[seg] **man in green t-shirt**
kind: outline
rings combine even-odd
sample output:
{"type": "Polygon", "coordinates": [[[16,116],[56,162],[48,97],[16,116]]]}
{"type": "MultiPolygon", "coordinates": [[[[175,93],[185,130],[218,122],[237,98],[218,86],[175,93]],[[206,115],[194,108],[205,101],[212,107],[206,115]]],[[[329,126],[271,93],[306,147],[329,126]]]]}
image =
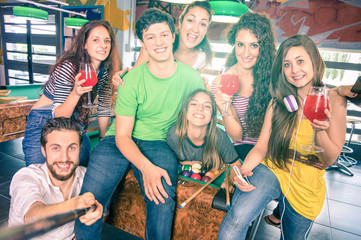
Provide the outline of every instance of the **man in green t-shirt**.
{"type": "MultiPolygon", "coordinates": [[[[165,141],[168,130],[176,120],[186,97],[194,90],[200,88],[205,88],[200,74],[189,66],[175,60],[172,53],[175,34],[173,18],[168,14],[156,9],[147,9],[139,18],[136,24],[136,32],[142,43],[142,47],[146,50],[150,58],[148,62],[142,64],[130,71],[124,78],[125,85],[119,87],[115,110],[116,118],[106,135],[94,150],[91,156],[81,192],[92,192],[97,200],[107,209],[114,190],[126,172],[130,164],[138,181],[146,204],[146,226],[145,235],[146,239],[170,239],[172,223],[175,205],[176,174],[177,162],[176,157],[165,141]]],[[[91,226],[86,226],[77,221],[75,227],[76,239],[100,239],[101,220],[91,226]]]]}

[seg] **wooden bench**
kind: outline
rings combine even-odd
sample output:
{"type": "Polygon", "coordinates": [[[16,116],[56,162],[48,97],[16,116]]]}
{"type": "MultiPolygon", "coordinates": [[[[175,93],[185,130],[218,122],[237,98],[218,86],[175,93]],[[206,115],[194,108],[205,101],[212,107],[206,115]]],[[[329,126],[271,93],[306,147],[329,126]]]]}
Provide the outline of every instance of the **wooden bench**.
{"type": "MultiPolygon", "coordinates": [[[[213,199],[219,190],[219,188],[210,186],[206,188],[194,199],[183,208],[179,210],[178,206],[182,203],[201,187],[202,184],[194,181],[182,178],[178,178],[178,182],[176,192],[176,207],[173,224],[172,239],[216,239],[219,227],[226,213],[226,212],[212,208],[212,203],[213,199]]],[[[125,178],[124,182],[119,185],[117,190],[114,195],[110,209],[110,213],[107,222],[112,225],[136,236],[144,239],[145,225],[145,203],[142,197],[139,185],[131,169],[125,178]]]]}

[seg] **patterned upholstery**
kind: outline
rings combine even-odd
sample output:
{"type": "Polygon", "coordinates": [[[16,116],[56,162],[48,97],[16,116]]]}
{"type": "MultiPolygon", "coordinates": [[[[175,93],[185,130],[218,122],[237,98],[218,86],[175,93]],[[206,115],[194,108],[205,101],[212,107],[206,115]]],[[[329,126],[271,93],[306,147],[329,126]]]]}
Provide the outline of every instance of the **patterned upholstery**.
{"type": "MultiPolygon", "coordinates": [[[[183,208],[179,210],[178,206],[182,203],[201,187],[203,184],[179,178],[176,193],[176,207],[173,226],[173,239],[216,239],[219,227],[226,213],[212,208],[212,201],[219,189],[209,186],[183,208]]],[[[124,183],[120,184],[115,194],[111,205],[110,212],[107,222],[116,227],[144,239],[145,213],[145,203],[141,195],[140,189],[137,181],[133,174],[132,169],[126,176],[124,183]]]]}

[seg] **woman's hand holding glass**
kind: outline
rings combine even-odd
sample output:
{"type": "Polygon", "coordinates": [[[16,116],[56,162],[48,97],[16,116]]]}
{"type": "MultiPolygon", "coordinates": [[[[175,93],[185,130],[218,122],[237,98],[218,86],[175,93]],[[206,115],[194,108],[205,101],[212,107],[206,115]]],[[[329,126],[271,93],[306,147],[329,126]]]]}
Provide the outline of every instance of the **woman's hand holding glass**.
{"type": "MultiPolygon", "coordinates": [[[[217,90],[215,96],[215,100],[218,108],[222,116],[226,116],[225,115],[226,104],[231,102],[232,100],[232,96],[229,95],[221,92],[219,88],[217,86],[217,90]]],[[[231,109],[228,109],[228,111],[231,111],[231,109]]]]}
{"type": "MultiPolygon", "coordinates": [[[[222,74],[221,77],[220,81],[219,90],[223,93],[228,94],[226,95],[233,96],[239,89],[239,80],[237,75],[233,74],[222,74]]],[[[224,114],[221,115],[223,116],[234,116],[228,114],[228,108],[230,101],[227,101],[225,104],[225,109],[224,114]]]]}
{"type": "Polygon", "coordinates": [[[300,148],[306,151],[319,153],[325,150],[321,147],[315,144],[316,131],[320,129],[325,130],[329,128],[329,124],[331,117],[330,107],[329,100],[329,90],[324,87],[316,87],[311,87],[305,100],[303,109],[303,113],[311,122],[311,126],[313,127],[313,131],[312,135],[311,144],[307,146],[303,145],[300,148]]]}
{"type": "MultiPolygon", "coordinates": [[[[97,83],[97,69],[96,69],[94,64],[89,62],[82,62],[81,64],[80,62],[79,73],[81,74],[79,78],[82,80],[85,79],[85,80],[82,84],[82,86],[87,87],[94,87],[97,83]]],[[[88,91],[87,94],[88,101],[82,105],[82,107],[87,108],[92,108],[97,107],[97,104],[93,104],[92,102],[91,95],[91,91],[88,91]]]]}
{"type": "Polygon", "coordinates": [[[78,79],[80,78],[82,74],[80,73],[78,73],[75,77],[75,82],[74,86],[73,91],[76,95],[80,97],[81,96],[85,93],[91,92],[93,87],[92,86],[84,87],[82,84],[87,81],[84,79],[78,79]]]}
{"type": "Polygon", "coordinates": [[[312,127],[319,130],[326,130],[330,127],[331,115],[331,107],[329,104],[329,109],[325,109],[324,112],[327,118],[327,119],[323,121],[317,120],[315,119],[311,124],[312,127]]]}

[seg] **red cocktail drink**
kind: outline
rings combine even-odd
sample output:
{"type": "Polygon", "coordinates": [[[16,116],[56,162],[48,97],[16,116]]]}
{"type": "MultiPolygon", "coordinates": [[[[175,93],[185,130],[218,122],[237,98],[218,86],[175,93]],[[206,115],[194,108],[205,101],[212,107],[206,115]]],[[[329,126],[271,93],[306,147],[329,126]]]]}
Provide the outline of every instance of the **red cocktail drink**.
{"type": "MultiPolygon", "coordinates": [[[[325,113],[324,113],[326,109],[329,109],[329,90],[324,87],[318,87],[314,86],[311,87],[305,100],[303,112],[306,117],[312,122],[315,120],[324,121],[328,118],[325,113]]],[[[325,151],[321,146],[316,146],[315,141],[315,134],[316,132],[313,127],[313,131],[312,135],[311,144],[309,145],[302,145],[301,148],[306,151],[319,153],[325,151]]]]}
{"type": "Polygon", "coordinates": [[[230,96],[231,96],[236,93],[239,89],[239,80],[237,75],[227,74],[225,74],[221,76],[220,86],[221,84],[220,90],[224,93],[230,96]]]}
{"type": "MultiPolygon", "coordinates": [[[[84,87],[94,87],[97,83],[97,74],[95,66],[91,63],[80,63],[79,72],[81,74],[79,78],[79,80],[87,80],[81,85],[84,87]]],[[[87,93],[87,103],[85,103],[81,106],[85,108],[90,108],[97,107],[97,104],[93,104],[91,98],[91,94],[89,90],[87,93]]]]}
{"type": "Polygon", "coordinates": [[[79,79],[81,80],[85,79],[86,81],[81,85],[84,87],[95,86],[97,82],[97,75],[95,71],[86,71],[82,70],[78,72],[82,74],[81,75],[79,79]]]}
{"type": "Polygon", "coordinates": [[[316,118],[316,120],[323,121],[327,119],[327,117],[324,113],[325,109],[329,109],[329,105],[328,100],[325,95],[308,95],[305,102],[304,109],[304,114],[312,123],[316,118]]]}

